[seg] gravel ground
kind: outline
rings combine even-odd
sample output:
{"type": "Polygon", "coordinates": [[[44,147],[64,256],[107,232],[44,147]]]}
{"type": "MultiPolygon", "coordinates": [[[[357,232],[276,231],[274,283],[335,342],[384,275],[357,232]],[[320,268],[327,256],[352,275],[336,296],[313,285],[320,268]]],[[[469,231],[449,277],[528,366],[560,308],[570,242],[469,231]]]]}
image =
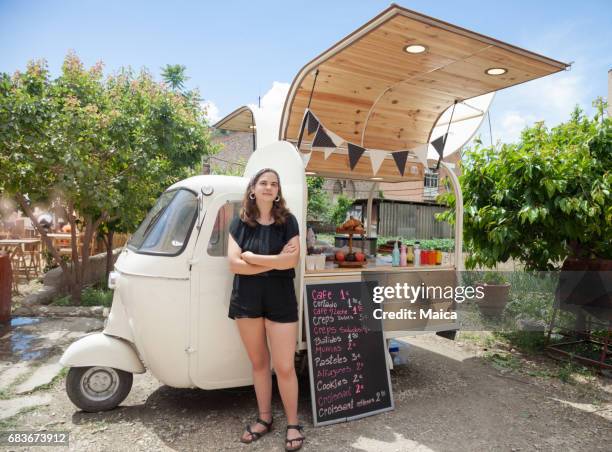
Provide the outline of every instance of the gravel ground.
{"type": "MultiPolygon", "coordinates": [[[[409,362],[391,372],[396,410],[356,421],[313,428],[307,379],[303,379],[300,400],[300,417],[306,428],[307,441],[303,450],[320,451],[474,451],[487,450],[516,451],[537,450],[548,451],[569,450],[584,451],[609,450],[612,442],[612,381],[604,377],[591,378],[580,383],[569,384],[552,377],[536,377],[506,369],[498,369],[482,357],[483,349],[467,343],[448,341],[431,334],[405,339],[409,345],[402,352],[409,362]]],[[[131,393],[119,408],[108,412],[92,414],[78,411],[66,397],[63,378],[43,392],[52,396],[52,403],[18,415],[3,424],[0,429],[36,430],[41,428],[70,431],[70,451],[150,451],[155,450],[198,451],[284,451],[284,421],[279,396],[275,394],[273,403],[275,426],[273,432],[252,445],[243,445],[237,441],[245,424],[253,419],[256,407],[252,388],[210,391],[171,388],[160,384],[150,373],[135,376],[131,393]]],[[[521,368],[544,370],[558,368],[559,364],[540,357],[538,361],[523,361],[521,368]]]]}

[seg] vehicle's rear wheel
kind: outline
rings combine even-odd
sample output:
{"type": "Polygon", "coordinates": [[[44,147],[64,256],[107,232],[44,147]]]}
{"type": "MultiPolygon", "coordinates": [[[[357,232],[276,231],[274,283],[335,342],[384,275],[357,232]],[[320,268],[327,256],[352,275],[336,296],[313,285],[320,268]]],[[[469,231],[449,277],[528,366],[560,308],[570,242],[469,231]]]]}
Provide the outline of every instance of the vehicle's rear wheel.
{"type": "Polygon", "coordinates": [[[90,367],[74,367],[70,368],[66,380],[66,390],[69,397],[72,402],[83,411],[92,412],[104,411],[112,409],[119,405],[128,395],[132,386],[133,378],[132,373],[109,367],[92,366],[90,367]]]}

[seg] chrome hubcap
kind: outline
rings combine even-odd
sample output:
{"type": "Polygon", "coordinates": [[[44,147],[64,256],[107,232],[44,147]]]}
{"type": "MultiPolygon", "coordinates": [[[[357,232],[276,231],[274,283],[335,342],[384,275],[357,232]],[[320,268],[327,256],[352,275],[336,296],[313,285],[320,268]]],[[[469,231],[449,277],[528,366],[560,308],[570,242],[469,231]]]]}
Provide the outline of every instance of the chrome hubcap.
{"type": "Polygon", "coordinates": [[[119,384],[119,376],[114,369],[106,367],[92,367],[85,372],[81,379],[81,387],[84,393],[89,399],[99,401],[107,399],[115,393],[119,384]]]}

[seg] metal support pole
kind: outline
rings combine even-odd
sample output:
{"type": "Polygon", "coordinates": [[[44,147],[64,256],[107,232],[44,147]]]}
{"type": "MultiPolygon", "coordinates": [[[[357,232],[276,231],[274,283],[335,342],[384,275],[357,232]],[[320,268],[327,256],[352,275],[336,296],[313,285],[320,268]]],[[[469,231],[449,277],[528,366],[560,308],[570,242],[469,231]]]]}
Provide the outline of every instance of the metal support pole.
{"type": "Polygon", "coordinates": [[[463,206],[463,198],[460,183],[457,176],[449,166],[443,160],[440,165],[446,169],[452,184],[455,196],[455,254],[455,268],[459,271],[464,270],[462,250],[463,220],[463,215],[464,211],[463,206]]]}

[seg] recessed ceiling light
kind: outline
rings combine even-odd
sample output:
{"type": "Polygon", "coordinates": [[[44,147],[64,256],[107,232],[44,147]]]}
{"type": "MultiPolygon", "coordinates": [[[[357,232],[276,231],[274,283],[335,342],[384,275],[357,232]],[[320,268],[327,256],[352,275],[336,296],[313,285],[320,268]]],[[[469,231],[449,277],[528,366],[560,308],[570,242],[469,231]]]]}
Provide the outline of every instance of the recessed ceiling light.
{"type": "Polygon", "coordinates": [[[306,171],[305,174],[305,175],[309,176],[307,175],[315,175],[318,173],[310,171],[306,171]]]}
{"type": "Polygon", "coordinates": [[[379,181],[384,179],[381,177],[371,177],[370,180],[379,181]]]}
{"type": "Polygon", "coordinates": [[[427,47],[421,44],[412,44],[404,47],[404,49],[407,53],[414,54],[418,54],[423,53],[427,51],[427,47]]]}
{"type": "Polygon", "coordinates": [[[485,71],[485,73],[488,75],[495,76],[502,75],[508,72],[508,70],[504,68],[490,68],[485,71]]]}

